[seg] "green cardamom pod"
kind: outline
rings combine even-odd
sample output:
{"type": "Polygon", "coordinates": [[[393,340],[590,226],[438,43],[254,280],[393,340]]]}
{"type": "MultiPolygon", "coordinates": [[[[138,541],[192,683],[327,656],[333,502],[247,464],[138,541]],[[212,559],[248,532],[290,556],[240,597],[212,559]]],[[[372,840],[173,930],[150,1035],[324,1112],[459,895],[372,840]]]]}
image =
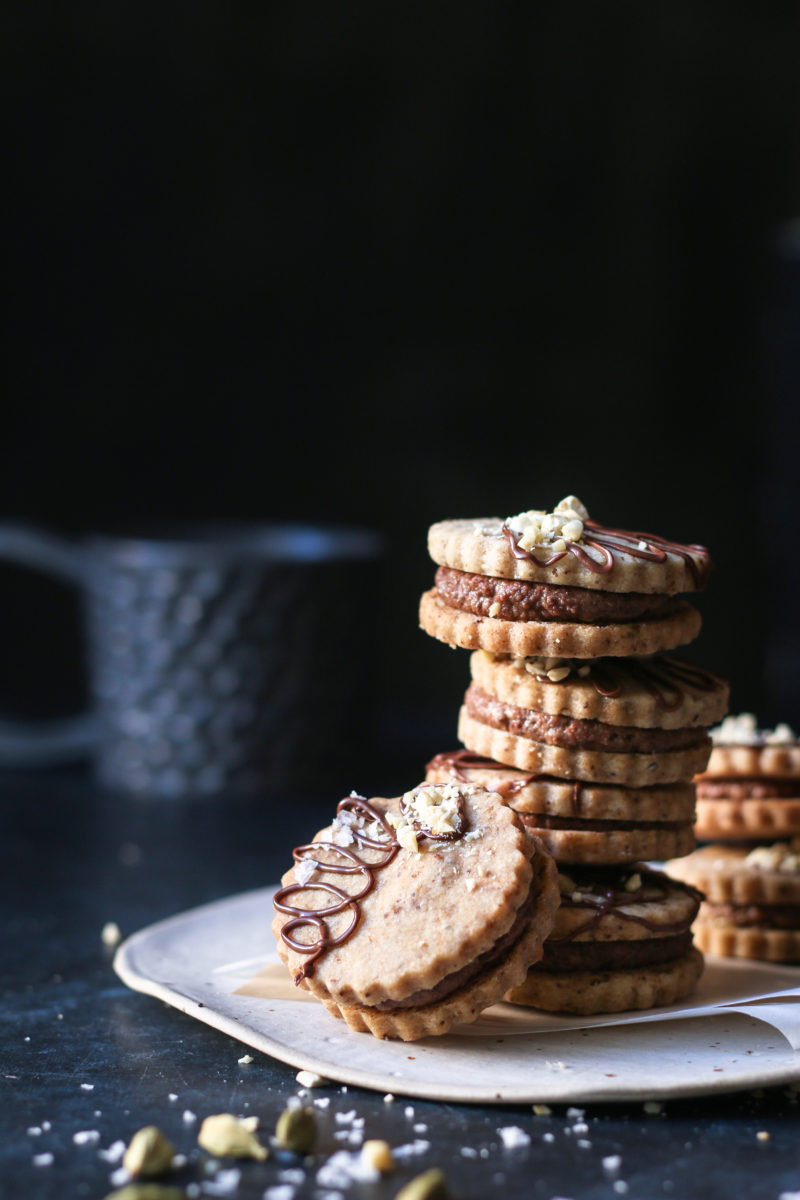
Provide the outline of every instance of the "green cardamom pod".
{"type": "Polygon", "coordinates": [[[276,1127],[275,1136],[280,1146],[297,1154],[306,1154],[311,1152],[316,1141],[317,1131],[316,1121],[312,1110],[300,1107],[286,1109],[279,1118],[276,1127]]]}
{"type": "Polygon", "coordinates": [[[134,1177],[140,1176],[147,1177],[162,1175],[171,1170],[174,1147],[156,1126],[151,1125],[141,1128],[132,1138],[126,1150],[122,1161],[125,1168],[134,1177]]]}

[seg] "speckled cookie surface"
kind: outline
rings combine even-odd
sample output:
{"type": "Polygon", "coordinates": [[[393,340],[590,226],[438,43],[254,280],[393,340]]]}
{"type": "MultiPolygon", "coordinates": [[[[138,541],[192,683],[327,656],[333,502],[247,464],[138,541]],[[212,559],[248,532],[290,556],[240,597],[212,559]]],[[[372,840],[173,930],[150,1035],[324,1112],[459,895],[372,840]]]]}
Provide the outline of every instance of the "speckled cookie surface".
{"type": "Polygon", "coordinates": [[[671,1004],[689,995],[694,989],[703,971],[704,963],[701,952],[692,946],[688,953],[673,962],[647,967],[605,972],[557,972],[531,971],[523,985],[510,991],[506,1000],[548,1011],[586,1015],[644,1009],[671,1004]]]}
{"type": "Polygon", "coordinates": [[[541,660],[498,657],[484,651],[476,651],[470,658],[471,677],[486,691],[508,703],[553,714],[561,714],[613,724],[671,729],[711,725],[722,717],[727,709],[729,686],[717,676],[664,655],[648,659],[602,660],[585,663],[572,659],[552,673],[561,679],[551,680],[541,673],[541,660]]]}
{"type": "Polygon", "coordinates": [[[548,943],[568,942],[572,944],[591,942],[645,941],[687,933],[698,912],[700,897],[694,888],[664,874],[639,867],[633,867],[620,871],[598,871],[563,868],[558,876],[562,899],[548,943]]]}
{"type": "Polygon", "coordinates": [[[724,957],[734,957],[773,962],[800,962],[800,929],[792,930],[753,926],[743,928],[730,924],[715,915],[712,906],[703,906],[694,930],[695,942],[705,952],[724,957]]]}
{"type": "Polygon", "coordinates": [[[657,753],[611,752],[584,750],[543,743],[496,728],[472,718],[464,705],[459,715],[458,738],[470,751],[526,772],[554,775],[566,779],[618,784],[634,788],[655,784],[688,781],[706,764],[709,748],[705,744],[691,749],[657,753]]]}
{"type": "Polygon", "coordinates": [[[555,828],[544,819],[521,813],[521,820],[540,840],[548,851],[559,864],[623,865],[643,860],[661,860],[690,853],[695,845],[694,829],[690,821],[661,826],[644,827],[633,824],[615,825],[610,822],[599,823],[594,829],[581,828],[579,822],[555,828]]]}
{"type": "MultiPolygon", "coordinates": [[[[436,523],[429,529],[428,546],[430,555],[438,564],[462,571],[511,579],[519,579],[610,591],[673,594],[696,591],[703,583],[709,566],[708,553],[697,547],[686,547],[696,565],[694,572],[679,554],[668,550],[663,562],[641,560],[622,550],[614,551],[612,568],[600,574],[587,568],[570,553],[549,567],[515,556],[503,531],[504,519],[492,517],[487,518],[448,520],[436,523]]],[[[587,552],[601,562],[603,556],[587,545],[587,552]]],[[[587,523],[586,536],[592,537],[592,525],[587,523]]]]}
{"type": "Polygon", "coordinates": [[[512,621],[476,615],[444,604],[434,588],[422,594],[418,620],[423,631],[450,646],[473,650],[483,649],[496,653],[523,657],[537,655],[572,657],[587,659],[610,656],[648,655],[674,649],[693,640],[700,631],[701,614],[689,604],[683,601],[671,615],[630,622],[604,625],[561,621],[512,621]]]}
{"type": "MultiPolygon", "coordinates": [[[[310,868],[299,862],[283,877],[283,886],[296,889],[285,901],[304,916],[284,932],[311,949],[323,937],[328,943],[301,984],[359,1028],[367,1027],[379,1036],[415,1037],[443,1030],[496,1001],[508,986],[509,973],[520,978],[539,955],[559,901],[554,863],[497,795],[477,788],[462,787],[464,826],[461,836],[449,841],[420,840],[418,850],[396,844],[390,853],[387,827],[401,818],[400,798],[370,800],[369,806],[385,824],[383,829],[362,817],[355,846],[351,818],[343,831],[340,819],[316,835],[313,844],[299,857],[313,860],[310,868]],[[366,871],[359,869],[345,875],[325,867],[353,866],[353,853],[370,867],[374,885],[365,892],[366,871]],[[440,1000],[436,991],[466,971],[468,977],[440,1000]],[[314,916],[339,903],[330,888],[338,888],[347,893],[341,911],[314,916]],[[496,962],[491,958],[509,937],[512,943],[496,962]],[[354,930],[338,944],[333,944],[354,922],[354,930]],[[355,1014],[365,1008],[370,1019],[355,1014]],[[377,847],[362,842],[371,836],[377,847]]],[[[311,956],[287,945],[281,934],[293,914],[277,911],[273,925],[279,952],[295,979],[302,975],[311,956]]]]}

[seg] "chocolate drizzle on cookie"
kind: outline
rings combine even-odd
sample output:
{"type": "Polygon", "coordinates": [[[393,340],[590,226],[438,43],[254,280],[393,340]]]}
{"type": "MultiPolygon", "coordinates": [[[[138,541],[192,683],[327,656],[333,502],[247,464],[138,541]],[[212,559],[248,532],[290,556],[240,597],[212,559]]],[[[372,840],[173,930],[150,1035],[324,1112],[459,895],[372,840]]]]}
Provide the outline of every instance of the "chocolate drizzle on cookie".
{"type": "Polygon", "coordinates": [[[322,872],[363,876],[363,886],[356,893],[349,893],[324,880],[310,878],[305,882],[296,882],[283,887],[276,893],[273,903],[276,910],[291,917],[281,928],[281,937],[284,943],[297,953],[308,956],[306,962],[294,978],[296,985],[314,973],[317,961],[330,947],[341,945],[355,932],[361,917],[359,903],[375,886],[375,873],[393,860],[400,848],[394,832],[384,818],[362,797],[354,794],[341,801],[337,807],[337,816],[360,851],[365,849],[384,852],[384,856],[377,861],[368,861],[347,846],[328,841],[313,842],[294,848],[293,857],[297,865],[313,858],[315,867],[322,872]],[[288,903],[291,896],[304,891],[329,893],[336,902],[322,908],[310,909],[288,903]],[[351,911],[351,921],[342,933],[333,936],[324,920],[347,909],[351,911]],[[315,928],[319,935],[316,941],[309,943],[300,942],[291,935],[295,929],[309,926],[315,928]],[[322,852],[339,856],[340,862],[320,862],[317,857],[322,852]],[[385,836],[374,836],[367,828],[366,822],[377,825],[385,836]]]}
{"type": "Polygon", "coordinates": [[[567,942],[593,929],[606,915],[613,913],[618,919],[639,925],[650,931],[665,934],[679,934],[689,929],[697,913],[704,893],[688,884],[671,880],[655,872],[639,870],[641,881],[639,888],[627,890],[618,877],[608,882],[599,876],[583,887],[576,882],[576,891],[569,895],[562,895],[561,902],[563,908],[577,908],[589,911],[591,915],[586,923],[559,937],[551,934],[549,939],[554,942],[567,942]],[[642,915],[625,911],[627,906],[644,903],[663,903],[675,890],[684,892],[695,901],[694,911],[688,919],[669,923],[652,921],[642,915]]]}
{"type": "Polygon", "coordinates": [[[657,656],[649,659],[628,658],[621,665],[605,659],[590,665],[590,676],[597,693],[605,698],[616,698],[624,692],[626,683],[631,682],[640,685],[653,697],[660,708],[667,713],[677,711],[683,702],[687,691],[711,692],[723,685],[720,679],[709,672],[678,659],[657,656]]]}
{"type": "Polygon", "coordinates": [[[540,560],[534,553],[521,547],[517,535],[505,522],[501,530],[514,557],[532,562],[543,567],[551,566],[570,553],[583,567],[594,574],[608,574],[615,565],[614,553],[623,553],[637,559],[661,563],[671,554],[682,559],[689,570],[696,588],[705,586],[711,567],[710,555],[704,546],[678,543],[651,534],[624,530],[604,526],[589,519],[584,524],[584,532],[581,542],[565,542],[566,548],[540,560]],[[587,546],[599,552],[599,560],[586,551],[587,546]]]}

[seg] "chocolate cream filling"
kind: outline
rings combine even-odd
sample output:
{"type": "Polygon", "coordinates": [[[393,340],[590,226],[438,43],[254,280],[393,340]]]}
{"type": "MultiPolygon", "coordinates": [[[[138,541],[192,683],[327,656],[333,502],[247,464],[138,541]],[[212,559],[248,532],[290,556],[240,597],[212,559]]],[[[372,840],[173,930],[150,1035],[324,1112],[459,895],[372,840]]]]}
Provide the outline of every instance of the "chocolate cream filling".
{"type": "Polygon", "coordinates": [[[506,579],[470,573],[440,566],[436,573],[436,588],[439,596],[447,606],[480,616],[519,621],[555,621],[584,622],[597,624],[626,622],[669,615],[681,606],[681,598],[657,594],[627,593],[611,593],[598,590],[506,579]],[[495,604],[500,607],[490,612],[495,604]]]}
{"type": "Polygon", "coordinates": [[[766,778],[743,779],[739,776],[735,779],[714,778],[698,779],[696,786],[698,798],[711,799],[743,800],[769,798],[800,798],[800,779],[778,780],[766,778]]]}
{"type": "Polygon", "coordinates": [[[543,958],[531,970],[568,972],[631,968],[656,965],[682,957],[687,953],[692,943],[691,933],[688,931],[668,936],[634,940],[571,942],[545,942],[543,958]]]}
{"type": "Polygon", "coordinates": [[[714,904],[706,902],[703,907],[703,917],[706,922],[714,922],[718,920],[726,924],[732,924],[738,927],[765,927],[789,930],[800,930],[800,905],[748,905],[714,904]]]}
{"type": "Polygon", "coordinates": [[[494,969],[508,954],[526,931],[533,913],[533,898],[530,894],[518,911],[510,929],[488,950],[479,955],[463,968],[448,975],[432,988],[420,990],[401,1000],[385,1000],[369,1007],[386,1012],[421,1007],[443,1000],[466,984],[472,982],[482,973],[494,969]]]}
{"type": "Polygon", "coordinates": [[[608,725],[600,722],[544,713],[507,704],[481,690],[473,683],[466,692],[465,705],[470,716],[485,725],[539,742],[560,747],[611,752],[652,753],[686,750],[711,744],[706,730],[688,727],[670,730],[608,725]]]}

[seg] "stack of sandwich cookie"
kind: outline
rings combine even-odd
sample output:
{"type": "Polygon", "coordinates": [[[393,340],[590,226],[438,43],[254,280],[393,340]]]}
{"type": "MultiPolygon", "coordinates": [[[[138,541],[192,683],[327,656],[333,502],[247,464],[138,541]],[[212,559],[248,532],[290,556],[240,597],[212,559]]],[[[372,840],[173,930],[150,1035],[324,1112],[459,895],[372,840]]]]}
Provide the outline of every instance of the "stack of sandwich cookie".
{"type": "Polygon", "coordinates": [[[780,962],[800,962],[800,836],[789,841],[754,847],[715,844],[702,847],[687,858],[666,865],[671,872],[701,889],[706,897],[694,926],[694,936],[701,949],[712,954],[780,962]]]}
{"type": "MultiPolygon", "coordinates": [[[[728,685],[718,677],[665,652],[696,636],[700,616],[681,596],[705,586],[711,561],[705,548],[597,525],[575,497],[567,497],[552,513],[528,512],[506,520],[450,521],[432,526],[429,548],[439,566],[435,589],[422,597],[420,619],[423,629],[451,645],[471,648],[471,682],[459,717],[458,735],[466,750],[437,755],[426,770],[430,782],[459,781],[496,789],[571,877],[574,867],[606,867],[601,884],[609,896],[624,894],[630,876],[619,873],[620,866],[688,854],[693,849],[694,775],[706,765],[712,745],[707,730],[727,709],[728,685]]],[[[592,1005],[610,1004],[615,1012],[624,993],[636,1007],[671,1001],[691,991],[699,975],[703,959],[692,948],[688,924],[658,948],[674,954],[668,968],[646,957],[654,949],[637,947],[635,965],[616,956],[614,988],[600,987],[606,971],[582,949],[579,966],[560,963],[560,972],[595,971],[592,1005]],[[671,983],[634,986],[633,971],[666,971],[671,983]]],[[[537,1003],[529,997],[543,995],[541,981],[513,993],[516,1002],[537,1003]]],[[[595,942],[594,925],[581,941],[595,942]]],[[[548,975],[547,963],[531,974],[548,975]]],[[[628,920],[640,933],[648,926],[628,920]]]]}
{"type": "Polygon", "coordinates": [[[703,970],[703,956],[692,944],[691,928],[700,904],[700,894],[691,887],[644,868],[626,872],[583,868],[559,876],[561,903],[553,930],[546,943],[543,958],[530,970],[524,983],[507,994],[510,1001],[547,1010],[585,1015],[667,1005],[692,991],[703,970]]]}
{"type": "Polygon", "coordinates": [[[774,730],[758,729],[755,715],[746,713],[727,718],[711,732],[713,747],[706,770],[696,778],[697,808],[696,836],[700,841],[733,840],[757,841],[800,834],[800,743],[788,724],[780,724],[774,730]]]}
{"type": "Polygon", "coordinates": [[[523,982],[531,965],[539,959],[559,902],[557,871],[552,859],[497,794],[476,786],[423,784],[399,798],[368,800],[354,794],[340,802],[333,822],[293,853],[294,865],[286,874],[274,901],[276,915],[273,925],[279,952],[298,985],[309,990],[353,1029],[408,1040],[447,1032],[455,1023],[475,1020],[481,1012],[523,982]]]}
{"type": "Polygon", "coordinates": [[[706,896],[695,925],[696,941],[705,951],[719,955],[788,962],[800,961],[800,741],[788,725],[780,724],[774,729],[759,729],[755,715],[746,713],[726,718],[719,727],[711,730],[713,748],[706,771],[697,777],[697,838],[712,842],[682,860],[667,865],[672,873],[702,889],[706,896]]]}

